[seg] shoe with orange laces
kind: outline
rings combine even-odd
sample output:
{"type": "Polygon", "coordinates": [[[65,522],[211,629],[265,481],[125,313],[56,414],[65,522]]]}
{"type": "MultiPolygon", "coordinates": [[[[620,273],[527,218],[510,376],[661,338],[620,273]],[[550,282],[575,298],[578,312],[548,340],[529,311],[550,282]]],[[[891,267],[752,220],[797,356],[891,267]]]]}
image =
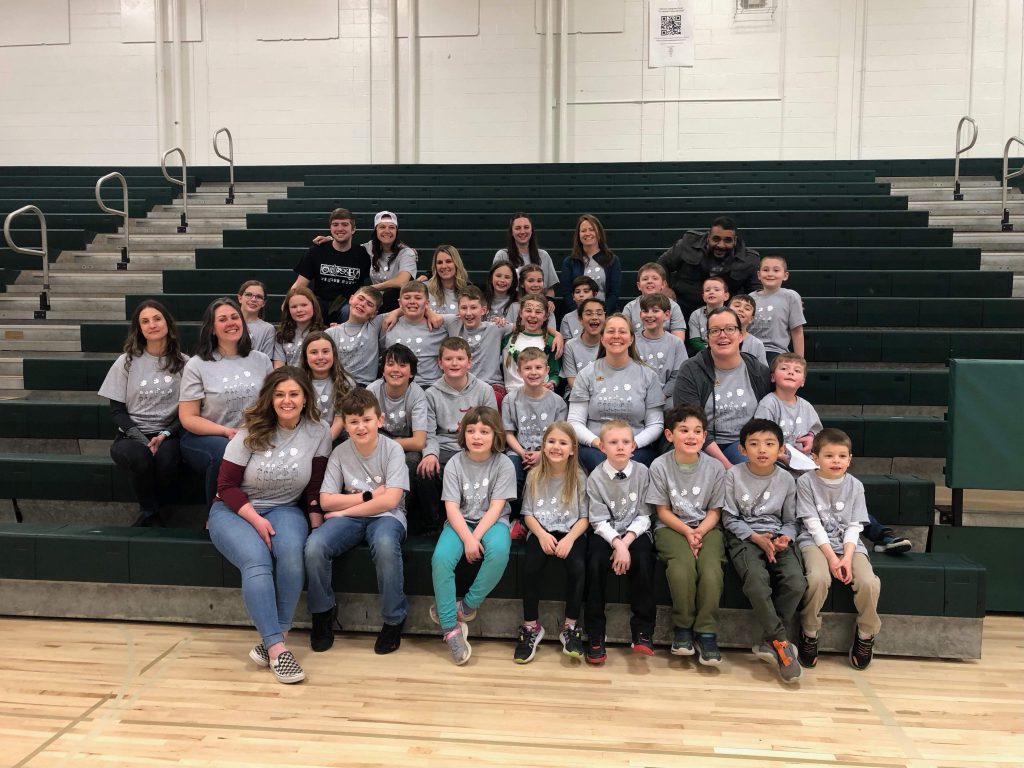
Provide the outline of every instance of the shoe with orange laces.
{"type": "Polygon", "coordinates": [[[785,640],[773,640],[771,644],[778,664],[780,676],[785,683],[794,683],[801,675],[801,667],[798,660],[798,655],[792,644],[785,640]]]}

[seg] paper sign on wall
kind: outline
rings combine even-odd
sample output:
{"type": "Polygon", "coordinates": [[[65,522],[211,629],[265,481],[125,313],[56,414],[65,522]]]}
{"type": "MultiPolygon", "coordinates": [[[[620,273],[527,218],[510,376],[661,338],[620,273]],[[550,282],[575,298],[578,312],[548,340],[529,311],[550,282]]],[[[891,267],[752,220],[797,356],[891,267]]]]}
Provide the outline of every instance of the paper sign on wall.
{"type": "Polygon", "coordinates": [[[694,52],[692,0],[651,0],[650,5],[649,51],[648,64],[651,68],[670,67],[694,67],[694,52]]]}

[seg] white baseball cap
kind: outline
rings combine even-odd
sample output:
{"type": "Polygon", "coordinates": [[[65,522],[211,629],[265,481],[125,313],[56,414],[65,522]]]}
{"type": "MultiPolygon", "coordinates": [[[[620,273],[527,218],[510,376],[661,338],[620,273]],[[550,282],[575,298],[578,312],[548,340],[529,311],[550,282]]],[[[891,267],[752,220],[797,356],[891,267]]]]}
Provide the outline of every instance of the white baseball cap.
{"type": "Polygon", "coordinates": [[[383,221],[390,220],[397,228],[398,224],[397,215],[392,212],[384,210],[377,213],[374,218],[374,228],[383,221]]]}

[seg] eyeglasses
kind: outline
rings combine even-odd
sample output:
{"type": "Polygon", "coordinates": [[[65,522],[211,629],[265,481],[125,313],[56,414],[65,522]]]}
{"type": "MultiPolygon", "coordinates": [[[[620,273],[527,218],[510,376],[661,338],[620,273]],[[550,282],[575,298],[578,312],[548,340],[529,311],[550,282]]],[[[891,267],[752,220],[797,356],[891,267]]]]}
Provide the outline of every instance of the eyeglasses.
{"type": "Polygon", "coordinates": [[[710,337],[716,337],[723,333],[730,336],[739,332],[740,328],[735,325],[729,325],[729,326],[709,328],[706,334],[710,337]]]}
{"type": "Polygon", "coordinates": [[[255,294],[250,292],[246,292],[242,295],[244,299],[254,300],[265,301],[265,296],[259,294],[255,294]]]}

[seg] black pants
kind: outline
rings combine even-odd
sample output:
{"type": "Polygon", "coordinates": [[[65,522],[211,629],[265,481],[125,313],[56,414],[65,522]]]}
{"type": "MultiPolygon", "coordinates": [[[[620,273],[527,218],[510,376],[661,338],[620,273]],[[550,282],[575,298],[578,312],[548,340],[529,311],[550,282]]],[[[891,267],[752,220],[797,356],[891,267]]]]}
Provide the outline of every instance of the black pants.
{"type": "Polygon", "coordinates": [[[152,453],[147,446],[136,440],[119,435],[109,449],[111,457],[117,465],[127,470],[130,474],[132,488],[140,505],[140,510],[147,516],[155,514],[160,510],[161,503],[171,499],[178,483],[181,460],[178,437],[167,437],[160,445],[156,453],[152,453]]]}
{"type": "MultiPolygon", "coordinates": [[[[521,574],[523,593],[523,620],[530,623],[539,619],[539,602],[544,573],[548,564],[554,561],[564,563],[566,579],[565,598],[565,618],[579,619],[584,594],[586,565],[587,536],[581,536],[575,540],[568,555],[564,560],[554,555],[549,555],[544,552],[536,536],[530,535],[526,540],[521,574]]],[[[568,534],[562,533],[554,533],[555,538],[560,541],[568,534]]]]}
{"type": "Polygon", "coordinates": [[[406,508],[411,506],[410,523],[412,532],[420,532],[438,530],[442,527],[447,518],[444,506],[441,500],[444,467],[455,453],[442,449],[438,457],[440,464],[440,471],[434,477],[422,477],[411,463],[413,454],[406,453],[410,474],[410,498],[406,508]]]}
{"type": "MultiPolygon", "coordinates": [[[[629,580],[631,613],[630,626],[633,637],[642,632],[652,636],[655,627],[656,615],[656,606],[653,587],[654,553],[651,533],[645,533],[635,539],[629,548],[631,565],[627,575],[629,580]]],[[[608,574],[611,570],[612,547],[600,536],[591,531],[588,542],[587,571],[586,626],[591,639],[602,639],[606,633],[606,621],[605,606],[608,574]]]]}

